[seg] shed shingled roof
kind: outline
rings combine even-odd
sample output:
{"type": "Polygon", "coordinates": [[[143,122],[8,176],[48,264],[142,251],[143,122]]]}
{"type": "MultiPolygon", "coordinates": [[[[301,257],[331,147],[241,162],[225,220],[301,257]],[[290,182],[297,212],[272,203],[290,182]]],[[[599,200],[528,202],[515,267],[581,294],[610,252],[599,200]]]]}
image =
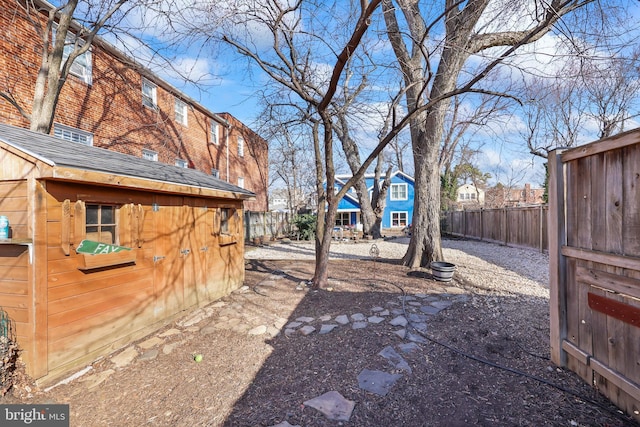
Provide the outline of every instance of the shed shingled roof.
{"type": "Polygon", "coordinates": [[[83,170],[101,172],[116,175],[147,179],[169,183],[213,189],[251,197],[254,193],[194,169],[184,168],[158,162],[152,161],[106,149],[71,142],[48,135],[0,123],[0,140],[11,146],[52,166],[63,166],[83,170]]]}

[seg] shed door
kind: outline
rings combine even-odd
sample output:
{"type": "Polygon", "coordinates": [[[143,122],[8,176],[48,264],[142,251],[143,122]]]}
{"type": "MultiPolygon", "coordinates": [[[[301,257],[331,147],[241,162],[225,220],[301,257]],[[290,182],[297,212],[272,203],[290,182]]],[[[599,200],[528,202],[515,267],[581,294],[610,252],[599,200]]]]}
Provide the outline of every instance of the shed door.
{"type": "Polygon", "coordinates": [[[155,313],[157,318],[162,318],[176,313],[184,308],[184,267],[183,242],[188,234],[189,227],[185,224],[183,197],[157,195],[155,199],[152,215],[154,219],[155,232],[154,253],[154,292],[156,296],[156,304],[155,313]]]}

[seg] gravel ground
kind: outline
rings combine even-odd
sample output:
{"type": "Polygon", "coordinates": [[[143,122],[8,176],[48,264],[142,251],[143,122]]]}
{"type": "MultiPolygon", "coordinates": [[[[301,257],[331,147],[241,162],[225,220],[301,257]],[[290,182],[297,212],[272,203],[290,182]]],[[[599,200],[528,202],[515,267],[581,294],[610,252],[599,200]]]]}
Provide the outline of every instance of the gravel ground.
{"type": "MultiPolygon", "coordinates": [[[[454,239],[443,239],[442,243],[445,260],[456,265],[456,275],[457,279],[474,287],[476,292],[484,290],[493,294],[506,295],[520,294],[549,299],[548,283],[549,279],[548,255],[533,249],[509,247],[481,241],[454,239]]],[[[371,242],[334,242],[331,247],[330,259],[371,259],[374,245],[378,248],[379,257],[385,259],[401,259],[405,254],[409,240],[408,238],[397,238],[388,240],[378,240],[371,242]]],[[[314,243],[306,241],[292,241],[287,243],[279,242],[259,247],[247,247],[245,259],[280,260],[314,260],[314,243]]]]}

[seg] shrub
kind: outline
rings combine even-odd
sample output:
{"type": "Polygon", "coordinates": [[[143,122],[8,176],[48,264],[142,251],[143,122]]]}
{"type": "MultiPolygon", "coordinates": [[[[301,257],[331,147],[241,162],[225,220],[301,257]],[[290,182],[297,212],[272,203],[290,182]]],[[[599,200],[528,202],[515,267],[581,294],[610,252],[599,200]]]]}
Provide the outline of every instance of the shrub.
{"type": "Polygon", "coordinates": [[[304,214],[300,215],[296,215],[293,219],[293,223],[296,227],[298,231],[298,235],[300,239],[305,240],[311,240],[314,238],[316,230],[316,216],[311,214],[304,214]]]}

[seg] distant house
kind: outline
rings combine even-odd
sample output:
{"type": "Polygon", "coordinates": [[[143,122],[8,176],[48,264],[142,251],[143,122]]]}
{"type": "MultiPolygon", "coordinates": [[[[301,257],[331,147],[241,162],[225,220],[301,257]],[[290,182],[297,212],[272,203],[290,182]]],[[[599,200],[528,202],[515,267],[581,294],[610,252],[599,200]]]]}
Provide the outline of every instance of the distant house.
{"type": "Polygon", "coordinates": [[[499,208],[508,207],[527,206],[540,204],[544,204],[544,188],[532,188],[528,182],[524,187],[510,188],[500,184],[486,191],[484,207],[487,208],[499,208]]]}
{"type": "MultiPolygon", "coordinates": [[[[382,220],[381,229],[401,229],[411,224],[413,215],[414,189],[414,178],[400,171],[396,171],[391,176],[391,184],[386,199],[386,204],[382,220]]],[[[340,227],[350,227],[361,228],[362,224],[360,213],[361,211],[359,202],[355,191],[352,187],[347,194],[341,199],[338,205],[338,211],[335,226],[340,227]]],[[[344,186],[351,176],[349,175],[337,175],[334,188],[337,192],[344,186]]],[[[364,176],[371,197],[375,178],[373,174],[364,176]]],[[[382,177],[377,185],[382,186],[383,179],[382,177]]]]}
{"type": "Polygon", "coordinates": [[[456,201],[459,208],[473,208],[482,207],[485,202],[485,191],[471,184],[467,183],[457,188],[456,193],[456,201]]]}

